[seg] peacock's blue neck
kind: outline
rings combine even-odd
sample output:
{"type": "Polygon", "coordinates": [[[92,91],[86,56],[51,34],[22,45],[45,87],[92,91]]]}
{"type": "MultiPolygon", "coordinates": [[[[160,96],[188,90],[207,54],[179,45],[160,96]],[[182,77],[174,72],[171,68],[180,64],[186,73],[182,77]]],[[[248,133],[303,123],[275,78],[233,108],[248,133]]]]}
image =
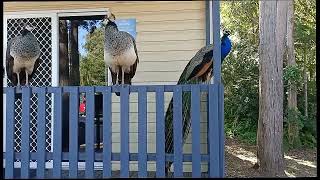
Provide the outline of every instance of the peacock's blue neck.
{"type": "Polygon", "coordinates": [[[231,50],[231,46],[232,47],[231,41],[228,36],[223,36],[221,40],[221,61],[223,61],[227,55],[228,55],[231,50]]]}

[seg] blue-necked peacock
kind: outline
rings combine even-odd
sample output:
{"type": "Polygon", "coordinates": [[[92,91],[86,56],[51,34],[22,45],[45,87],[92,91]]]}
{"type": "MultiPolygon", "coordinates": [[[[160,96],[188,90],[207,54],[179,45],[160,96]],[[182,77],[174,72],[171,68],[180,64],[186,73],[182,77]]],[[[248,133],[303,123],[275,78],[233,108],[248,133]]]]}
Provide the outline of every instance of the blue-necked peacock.
{"type": "MultiPolygon", "coordinates": [[[[210,44],[200,49],[196,54],[189,62],[182,73],[179,79],[177,84],[197,84],[206,82],[208,83],[212,77],[213,65],[212,58],[214,45],[210,44]]],[[[166,139],[165,144],[165,150],[167,154],[172,154],[174,149],[173,144],[173,102],[173,98],[172,98],[166,112],[165,119],[165,135],[166,139]]],[[[184,144],[189,132],[191,124],[190,114],[191,102],[191,92],[183,92],[182,97],[182,116],[183,130],[182,128],[183,136],[183,144],[184,144]]],[[[223,37],[221,39],[221,63],[231,50],[232,45],[230,40],[228,36],[230,35],[229,31],[224,31],[223,37]]],[[[171,163],[166,163],[166,174],[170,169],[171,163]]]]}

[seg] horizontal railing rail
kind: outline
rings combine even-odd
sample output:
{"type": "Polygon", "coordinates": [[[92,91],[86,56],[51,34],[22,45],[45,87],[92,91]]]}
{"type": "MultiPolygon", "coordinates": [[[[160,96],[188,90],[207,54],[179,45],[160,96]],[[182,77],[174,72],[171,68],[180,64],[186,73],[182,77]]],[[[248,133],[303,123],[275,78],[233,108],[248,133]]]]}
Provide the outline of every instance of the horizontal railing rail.
{"type": "Polygon", "coordinates": [[[69,178],[78,178],[78,161],[85,161],[85,177],[90,178],[95,177],[94,162],[103,162],[103,178],[111,177],[112,173],[111,161],[120,161],[120,177],[129,177],[129,162],[138,160],[138,177],[147,177],[147,161],[156,161],[156,177],[165,177],[166,162],[173,162],[174,169],[173,173],[174,177],[183,177],[183,162],[192,162],[192,177],[201,177],[201,163],[206,162],[208,166],[208,177],[223,177],[223,166],[224,162],[223,155],[223,121],[221,124],[223,109],[218,109],[219,93],[223,93],[223,84],[203,84],[199,85],[174,85],[122,86],[46,87],[24,87],[20,88],[10,87],[3,88],[6,99],[6,147],[4,155],[5,163],[5,178],[14,178],[14,164],[18,159],[21,163],[21,178],[30,178],[30,160],[37,161],[36,178],[47,178],[45,163],[49,160],[53,161],[52,178],[62,178],[62,161],[69,161],[69,178]],[[191,107],[190,112],[192,135],[192,154],[183,153],[183,141],[182,130],[183,110],[182,97],[183,92],[191,92],[191,107]],[[156,153],[147,153],[147,94],[151,92],[155,92],[156,126],[156,153]],[[131,93],[138,93],[138,153],[129,153],[129,121],[130,115],[129,106],[131,93]],[[174,151],[171,155],[165,151],[165,116],[164,101],[166,92],[172,92],[173,105],[174,151]],[[120,153],[112,152],[112,95],[116,92],[120,92],[120,153]],[[201,154],[200,147],[200,103],[201,99],[200,92],[208,92],[208,107],[207,154],[201,154]],[[95,129],[94,119],[95,115],[95,93],[102,93],[102,120],[103,148],[99,153],[95,149],[95,141],[94,137],[95,129]],[[53,131],[52,152],[47,152],[45,148],[46,134],[45,135],[46,94],[53,94],[53,131]],[[29,140],[30,134],[30,98],[32,94],[36,94],[38,98],[37,119],[37,152],[30,152],[29,140]],[[64,93],[69,93],[69,136],[63,138],[69,138],[69,152],[62,152],[62,106],[63,102],[62,97],[64,93]],[[21,152],[15,152],[14,145],[15,117],[15,98],[22,98],[22,130],[21,152]],[[85,140],[85,151],[80,153],[79,143],[79,93],[86,93],[85,140]]]}

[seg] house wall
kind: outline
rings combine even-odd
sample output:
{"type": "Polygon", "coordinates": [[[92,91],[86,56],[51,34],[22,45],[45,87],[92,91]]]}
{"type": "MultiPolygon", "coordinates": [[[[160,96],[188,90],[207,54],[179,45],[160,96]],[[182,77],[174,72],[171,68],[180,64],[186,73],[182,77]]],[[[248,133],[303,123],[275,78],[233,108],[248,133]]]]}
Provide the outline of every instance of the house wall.
{"type": "MultiPolygon", "coordinates": [[[[154,2],[140,1],[136,2],[130,1],[125,2],[119,1],[65,1],[53,2],[48,1],[46,2],[4,2],[4,12],[25,11],[73,9],[84,9],[109,8],[115,15],[117,19],[136,18],[137,24],[137,45],[140,62],[138,65],[136,74],[132,81],[133,85],[175,84],[187,63],[195,54],[199,49],[205,45],[205,1],[158,1],[154,2]]],[[[138,125],[137,120],[138,114],[137,93],[131,93],[130,98],[130,131],[130,152],[138,152],[138,125]]],[[[155,93],[149,93],[147,110],[148,151],[152,153],[156,151],[155,138],[156,127],[155,118],[155,93]]],[[[113,143],[112,148],[112,152],[120,152],[120,98],[114,95],[112,107],[112,139],[113,143]]],[[[201,153],[206,153],[206,120],[207,118],[205,97],[203,95],[201,106],[202,115],[201,120],[201,153]]],[[[192,153],[191,135],[183,148],[185,153],[192,153]]],[[[172,95],[172,93],[165,93],[165,112],[172,95]]],[[[147,170],[155,170],[155,162],[150,162],[147,170]]],[[[191,167],[190,163],[185,163],[184,167],[184,171],[191,171],[191,167]]],[[[132,163],[129,170],[137,170],[136,163],[132,163]]],[[[119,169],[119,163],[114,163],[113,169],[119,169]]],[[[207,166],[203,166],[204,172],[207,166]]]]}

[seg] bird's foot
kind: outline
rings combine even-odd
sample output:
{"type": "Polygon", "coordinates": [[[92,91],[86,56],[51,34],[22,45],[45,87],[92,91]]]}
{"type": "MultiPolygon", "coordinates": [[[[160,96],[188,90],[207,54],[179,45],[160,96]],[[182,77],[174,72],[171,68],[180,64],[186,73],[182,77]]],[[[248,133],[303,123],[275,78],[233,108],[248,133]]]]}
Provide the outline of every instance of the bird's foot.
{"type": "Polygon", "coordinates": [[[21,85],[19,84],[17,84],[16,87],[17,89],[21,89],[21,85]]]}

